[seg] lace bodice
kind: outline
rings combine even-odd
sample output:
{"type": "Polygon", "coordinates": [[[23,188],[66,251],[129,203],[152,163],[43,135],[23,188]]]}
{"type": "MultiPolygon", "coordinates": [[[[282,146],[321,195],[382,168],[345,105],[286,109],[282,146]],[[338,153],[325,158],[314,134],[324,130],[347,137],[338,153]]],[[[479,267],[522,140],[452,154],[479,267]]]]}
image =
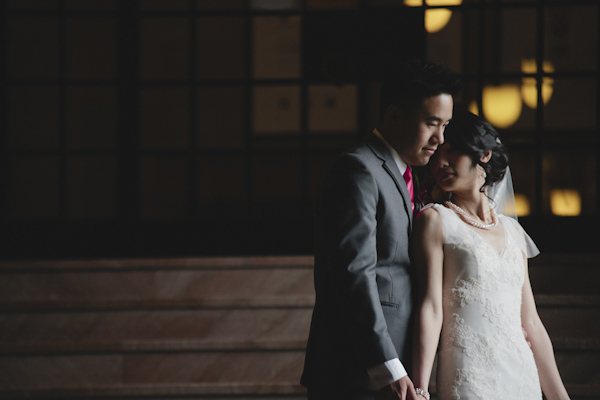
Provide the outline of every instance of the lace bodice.
{"type": "Polygon", "coordinates": [[[442,215],[444,238],[443,306],[444,314],[438,364],[437,386],[438,400],[497,400],[540,400],[542,396],[537,371],[531,350],[527,344],[521,329],[521,297],[525,274],[523,255],[527,250],[524,245],[526,234],[516,221],[504,216],[499,216],[505,237],[503,249],[499,252],[474,228],[466,224],[452,211],[440,205],[434,205],[435,209],[442,215]]]}

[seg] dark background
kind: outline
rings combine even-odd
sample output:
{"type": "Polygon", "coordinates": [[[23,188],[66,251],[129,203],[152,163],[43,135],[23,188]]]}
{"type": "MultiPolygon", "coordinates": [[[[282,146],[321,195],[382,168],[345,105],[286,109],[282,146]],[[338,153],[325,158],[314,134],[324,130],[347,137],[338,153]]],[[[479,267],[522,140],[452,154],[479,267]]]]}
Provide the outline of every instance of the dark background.
{"type": "Polygon", "coordinates": [[[466,108],[472,100],[481,105],[484,85],[519,81],[526,76],[554,79],[554,94],[547,106],[524,110],[517,124],[500,131],[509,148],[516,190],[527,195],[532,213],[519,219],[544,252],[597,252],[598,188],[598,67],[599,7],[596,1],[467,1],[453,8],[451,23],[439,33],[427,33],[423,25],[425,7],[407,7],[393,0],[269,1],[42,0],[0,2],[3,89],[0,195],[0,239],[3,258],[78,258],[285,254],[312,254],[312,213],[319,182],[333,156],[371,131],[377,114],[378,83],[391,65],[408,58],[426,58],[447,63],[462,76],[467,86],[456,107],[466,108]],[[552,188],[578,189],[582,197],[582,213],[577,217],[552,216],[549,199],[552,188]],[[553,61],[556,70],[527,75],[514,66],[522,57],[553,61]],[[339,111],[343,104],[351,104],[350,113],[339,111]],[[525,15],[532,24],[522,24],[525,15]]]}

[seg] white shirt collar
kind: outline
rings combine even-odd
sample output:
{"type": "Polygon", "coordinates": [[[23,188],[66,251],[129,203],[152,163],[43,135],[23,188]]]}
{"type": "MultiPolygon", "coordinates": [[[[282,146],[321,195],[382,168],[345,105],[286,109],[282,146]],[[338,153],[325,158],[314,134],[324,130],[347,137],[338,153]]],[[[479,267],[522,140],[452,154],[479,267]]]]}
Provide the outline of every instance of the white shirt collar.
{"type": "Polygon", "coordinates": [[[408,166],[401,158],[398,153],[387,141],[376,128],[373,132],[378,138],[380,138],[391,154],[398,167],[402,176],[405,172],[408,166]]]}

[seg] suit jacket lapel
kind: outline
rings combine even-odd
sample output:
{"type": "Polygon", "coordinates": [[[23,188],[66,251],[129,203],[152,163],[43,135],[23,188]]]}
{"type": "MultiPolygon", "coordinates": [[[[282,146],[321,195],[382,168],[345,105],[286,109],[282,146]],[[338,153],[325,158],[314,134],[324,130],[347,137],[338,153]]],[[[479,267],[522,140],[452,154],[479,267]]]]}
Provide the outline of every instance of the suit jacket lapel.
{"type": "Polygon", "coordinates": [[[404,177],[402,175],[395,161],[385,145],[375,134],[371,134],[367,140],[367,144],[377,157],[381,159],[383,163],[382,166],[391,177],[400,193],[404,201],[404,207],[409,219],[409,225],[412,230],[413,213],[410,198],[404,177]]]}

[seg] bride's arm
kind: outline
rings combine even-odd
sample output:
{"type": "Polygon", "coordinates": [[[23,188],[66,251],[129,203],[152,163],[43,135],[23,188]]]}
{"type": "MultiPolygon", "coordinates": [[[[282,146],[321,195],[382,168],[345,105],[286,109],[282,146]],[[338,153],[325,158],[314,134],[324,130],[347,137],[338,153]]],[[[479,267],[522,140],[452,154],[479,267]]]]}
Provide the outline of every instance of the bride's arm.
{"type": "Polygon", "coordinates": [[[414,260],[417,272],[419,296],[419,301],[415,336],[413,381],[415,386],[428,391],[428,387],[439,340],[443,317],[442,302],[443,254],[443,236],[441,215],[435,210],[430,208],[423,211],[416,220],[412,241],[414,260]]]}
{"type": "Polygon", "coordinates": [[[527,338],[530,343],[538,370],[542,391],[548,400],[561,399],[559,400],[569,399],[568,395],[560,376],[556,363],[553,349],[551,341],[543,324],[537,312],[528,272],[527,259],[525,256],[525,280],[522,292],[522,324],[527,334],[527,338]]]}

